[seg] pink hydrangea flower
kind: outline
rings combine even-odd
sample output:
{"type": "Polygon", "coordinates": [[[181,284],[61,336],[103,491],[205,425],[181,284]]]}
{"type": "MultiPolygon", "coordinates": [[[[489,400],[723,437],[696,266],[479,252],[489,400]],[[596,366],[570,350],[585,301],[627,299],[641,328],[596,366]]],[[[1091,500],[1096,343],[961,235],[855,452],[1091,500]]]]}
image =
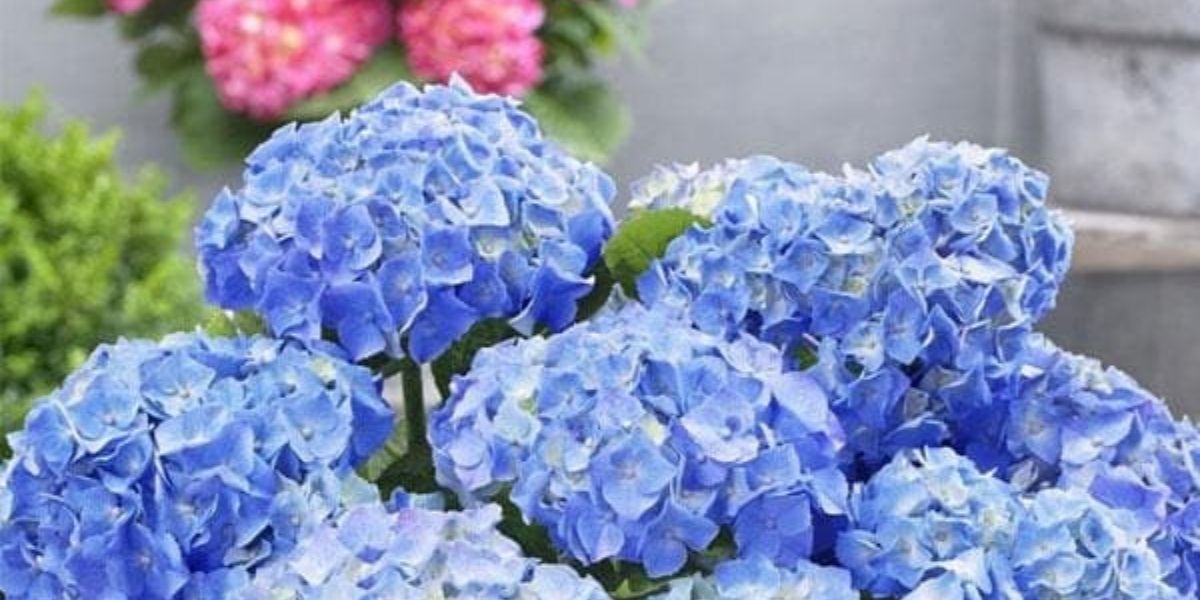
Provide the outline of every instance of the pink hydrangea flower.
{"type": "Polygon", "coordinates": [[[135,13],[141,10],[150,3],[151,0],[107,0],[107,6],[111,11],[126,15],[135,13]]]}
{"type": "Polygon", "coordinates": [[[407,50],[410,65],[419,77],[445,82],[456,72],[478,91],[521,97],[542,79],[544,47],[535,34],[545,19],[545,10],[538,0],[415,0],[402,3],[399,18],[400,37],[407,50]]]}
{"type": "Polygon", "coordinates": [[[208,72],[215,83],[222,104],[227,108],[265,121],[279,117],[296,101],[331,89],[349,79],[376,47],[391,38],[392,8],[389,0],[201,0],[195,17],[208,72]]]}

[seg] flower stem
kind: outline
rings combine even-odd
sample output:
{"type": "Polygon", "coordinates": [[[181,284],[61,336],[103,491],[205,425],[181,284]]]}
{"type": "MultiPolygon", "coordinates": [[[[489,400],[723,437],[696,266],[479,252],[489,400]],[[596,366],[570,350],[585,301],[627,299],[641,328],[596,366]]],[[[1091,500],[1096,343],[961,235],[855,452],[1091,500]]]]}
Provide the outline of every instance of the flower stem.
{"type": "Polygon", "coordinates": [[[380,486],[385,496],[397,487],[403,487],[406,491],[416,493],[429,493],[437,491],[431,448],[427,439],[427,428],[424,398],[424,383],[420,365],[408,358],[400,360],[398,371],[400,376],[403,393],[405,438],[407,442],[405,454],[395,463],[387,468],[379,480],[380,486]]]}
{"type": "Polygon", "coordinates": [[[426,433],[424,390],[420,365],[408,358],[403,358],[400,363],[400,375],[404,398],[404,409],[408,454],[419,448],[429,449],[426,433]]]}

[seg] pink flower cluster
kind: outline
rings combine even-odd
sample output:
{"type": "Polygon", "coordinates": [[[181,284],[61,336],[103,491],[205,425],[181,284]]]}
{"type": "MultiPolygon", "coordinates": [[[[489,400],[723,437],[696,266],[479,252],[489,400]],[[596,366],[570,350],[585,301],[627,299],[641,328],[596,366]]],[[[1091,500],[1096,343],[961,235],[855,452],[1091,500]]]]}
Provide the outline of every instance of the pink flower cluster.
{"type": "Polygon", "coordinates": [[[454,72],[460,75],[478,91],[520,96],[536,86],[542,77],[543,44],[535,35],[545,19],[545,11],[539,0],[410,0],[402,4],[399,16],[399,35],[407,51],[410,64],[415,74],[424,79],[446,81],[454,72]]]}
{"type": "Polygon", "coordinates": [[[329,90],[349,79],[375,48],[391,37],[393,12],[390,0],[200,0],[195,17],[208,72],[215,84],[222,104],[227,108],[265,121],[279,117],[296,101],[329,90]]]}

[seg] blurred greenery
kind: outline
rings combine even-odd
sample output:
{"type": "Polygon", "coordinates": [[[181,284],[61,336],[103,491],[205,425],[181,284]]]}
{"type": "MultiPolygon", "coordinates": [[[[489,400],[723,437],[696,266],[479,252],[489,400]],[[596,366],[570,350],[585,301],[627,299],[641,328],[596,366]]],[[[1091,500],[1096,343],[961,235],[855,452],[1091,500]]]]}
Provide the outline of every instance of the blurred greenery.
{"type": "Polygon", "coordinates": [[[155,337],[172,330],[194,328],[201,318],[201,301],[194,267],[184,250],[193,204],[187,197],[166,198],[167,182],[159,173],[148,170],[125,182],[112,158],[117,139],[113,133],[94,139],[80,122],[67,123],[58,133],[46,133],[44,101],[36,94],[18,107],[0,107],[0,427],[6,432],[18,426],[30,400],[56,387],[100,343],[124,337],[155,337]]]}

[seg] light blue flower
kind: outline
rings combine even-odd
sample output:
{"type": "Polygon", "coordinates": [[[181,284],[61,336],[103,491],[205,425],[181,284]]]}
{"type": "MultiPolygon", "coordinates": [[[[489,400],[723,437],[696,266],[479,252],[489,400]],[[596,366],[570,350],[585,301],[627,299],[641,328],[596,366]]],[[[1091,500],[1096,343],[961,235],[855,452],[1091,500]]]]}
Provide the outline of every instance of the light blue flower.
{"type": "Polygon", "coordinates": [[[852,588],[850,574],[843,569],[816,565],[804,560],[790,568],[778,568],[759,555],[751,558],[727,561],[717,565],[714,575],[702,578],[698,576],[672,581],[668,592],[656,596],[654,600],[755,600],[771,598],[794,598],[804,600],[859,600],[860,593],[852,588]]]}
{"type": "Polygon", "coordinates": [[[597,454],[594,469],[602,496],[618,517],[636,520],[657,504],[676,474],[675,465],[665,458],[659,449],[640,432],[634,434],[606,447],[597,454]]]}
{"type": "Polygon", "coordinates": [[[868,474],[902,448],[949,443],[962,447],[999,436],[1009,382],[1020,366],[1015,354],[1035,323],[1049,311],[1068,267],[1072,233],[1046,205],[1046,177],[999,150],[932,142],[922,138],[878,158],[867,172],[848,169],[842,177],[819,174],[766,156],[730,161],[703,172],[691,166],[659,170],[634,187],[634,210],[684,208],[713,222],[677,237],[637,283],[642,301],[679,307],[700,329],[726,337],[746,332],[781,347],[788,355],[815,356],[820,382],[825,386],[848,434],[847,457],[868,474]],[[945,389],[972,384],[974,394],[943,398],[945,389]]]}
{"type": "Polygon", "coordinates": [[[405,83],[394,86],[343,119],[337,115],[318,123],[284,126],[249,156],[241,190],[221,192],[197,230],[197,243],[208,299],[223,308],[257,310],[275,335],[309,341],[330,330],[356,361],[381,353],[427,362],[439,356],[475,323],[486,318],[506,318],[525,335],[540,325],[557,331],[574,320],[576,302],[592,289],[591,271],[614,227],[609,205],[616,192],[610,178],[594,166],[577,161],[543,138],[534,121],[510,100],[472,93],[462,82],[419,89],[405,83]]]}
{"type": "Polygon", "coordinates": [[[1168,599],[1185,597],[1171,586],[1171,568],[1159,559],[1152,538],[1123,516],[1079,487],[1051,488],[1025,493],[977,469],[969,460],[944,447],[901,453],[853,494],[850,529],[840,534],[836,551],[839,562],[852,572],[857,587],[874,595],[913,598],[1089,598],[1168,599]]]}
{"type": "Polygon", "coordinates": [[[690,551],[704,551],[718,534],[717,525],[708,519],[672,503],[668,502],[658,517],[650,523],[643,550],[646,570],[651,576],[678,572],[684,565],[690,551]]]}
{"type": "Polygon", "coordinates": [[[127,598],[227,598],[259,564],[290,551],[306,522],[320,521],[336,504],[340,479],[377,449],[388,437],[393,417],[369,371],[350,365],[336,348],[257,338],[211,339],[199,334],[176,334],[160,342],[126,341],[99,348],[62,388],[35,403],[23,429],[9,437],[15,454],[0,476],[0,588],[8,598],[114,597],[127,598]]]}
{"type": "Polygon", "coordinates": [[[747,337],[727,341],[688,327],[679,313],[616,300],[593,319],[546,338],[534,338],[481,350],[468,373],[453,382],[450,398],[431,418],[430,436],[439,480],[469,506],[506,491],[527,520],[544,527],[565,555],[589,565],[610,558],[641,564],[652,578],[676,574],[692,554],[708,549],[722,526],[736,529],[740,554],[760,554],[787,567],[809,556],[815,546],[813,529],[845,514],[848,486],[836,460],[844,435],[819,386],[804,374],[783,371],[784,359],[774,347],[747,337]],[[788,522],[770,520],[771,512],[786,509],[788,522]]]}
{"type": "Polygon", "coordinates": [[[366,598],[469,598],[551,600],[608,600],[600,585],[563,565],[544,565],[522,555],[518,545],[497,532],[501,512],[494,504],[456,513],[425,507],[402,496],[386,506],[377,500],[350,504],[326,521],[306,528],[294,552],[259,569],[240,597],[283,600],[366,598]]]}
{"type": "Polygon", "coordinates": [[[1000,480],[980,473],[969,460],[944,447],[904,451],[866,482],[853,490],[850,528],[840,534],[837,543],[837,560],[853,574],[856,587],[873,595],[902,597],[917,590],[931,599],[935,590],[956,590],[945,597],[993,597],[995,584],[990,563],[996,557],[1007,562],[1024,508],[1018,500],[1017,491],[1000,480]]]}
{"type": "Polygon", "coordinates": [[[1154,551],[1136,531],[1123,526],[1119,516],[1081,490],[1048,489],[1037,493],[1028,502],[1028,516],[1020,522],[1010,561],[1014,580],[1022,597],[1042,597],[1051,596],[1069,599],[1106,598],[1141,599],[1168,599],[1185,597],[1166,583],[1166,573],[1154,551]]]}

